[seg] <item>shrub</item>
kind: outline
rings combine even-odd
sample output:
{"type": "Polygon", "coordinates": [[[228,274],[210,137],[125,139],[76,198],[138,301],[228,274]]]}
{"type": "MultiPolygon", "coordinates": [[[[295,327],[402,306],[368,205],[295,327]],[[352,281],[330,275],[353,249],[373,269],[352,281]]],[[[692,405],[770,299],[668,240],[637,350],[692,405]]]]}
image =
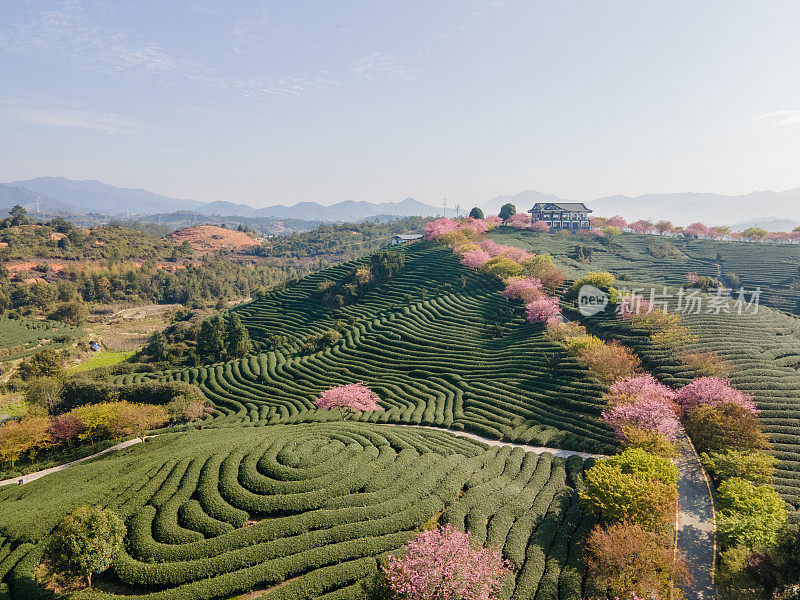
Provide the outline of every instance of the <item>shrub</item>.
{"type": "Polygon", "coordinates": [[[626,522],[637,524],[650,531],[663,530],[672,521],[677,501],[677,492],[674,482],[677,478],[676,468],[665,459],[653,456],[640,449],[628,449],[618,457],[600,460],[585,473],[585,488],[578,493],[587,509],[598,515],[607,523],[626,522]]]}
{"type": "Polygon", "coordinates": [[[699,452],[721,451],[727,449],[747,451],[767,449],[768,445],[767,439],[762,432],[758,421],[754,414],[741,406],[733,403],[726,402],[714,405],[702,405],[688,412],[684,420],[685,429],[699,452]]]}
{"type": "Polygon", "coordinates": [[[641,361],[632,350],[615,341],[600,346],[592,345],[581,350],[578,354],[578,360],[598,377],[603,383],[610,384],[617,380],[634,374],[639,368],[641,361]]]}
{"type": "Polygon", "coordinates": [[[484,219],[484,214],[482,210],[478,207],[475,207],[470,211],[469,216],[470,218],[479,219],[484,219]]]}
{"type": "Polygon", "coordinates": [[[339,408],[357,412],[362,412],[368,410],[383,410],[378,404],[380,398],[362,383],[355,383],[335,387],[325,391],[320,396],[315,402],[316,407],[320,409],[328,409],[339,408]]]}
{"type": "Polygon", "coordinates": [[[646,531],[638,525],[626,523],[617,523],[606,527],[596,526],[587,539],[587,564],[590,577],[596,587],[607,592],[609,597],[628,598],[635,595],[641,598],[662,599],[671,598],[672,582],[681,583],[691,580],[685,562],[675,556],[670,544],[661,536],[646,531]]]}
{"type": "Polygon", "coordinates": [[[655,431],[636,428],[628,426],[623,429],[623,445],[627,448],[641,449],[653,455],[661,457],[669,460],[676,458],[678,454],[678,449],[676,443],[670,441],[663,435],[655,431]]]}
{"type": "Polygon", "coordinates": [[[548,255],[540,254],[526,260],[522,264],[525,274],[531,276],[538,278],[541,282],[543,287],[553,290],[562,284],[567,277],[556,265],[552,258],[548,255]]]}
{"type": "Polygon", "coordinates": [[[56,529],[46,548],[46,562],[56,573],[74,577],[79,576],[86,577],[87,583],[91,586],[92,575],[103,572],[111,566],[115,554],[122,548],[126,531],[123,521],[111,510],[96,506],[82,506],[64,518],[56,529]]]}
{"type": "Polygon", "coordinates": [[[708,405],[712,406],[722,403],[735,404],[755,414],[759,414],[751,396],[732,387],[724,380],[714,377],[703,377],[693,381],[679,390],[676,395],[676,399],[683,408],[688,411],[701,405],[708,405]]]}
{"type": "Polygon", "coordinates": [[[492,548],[473,548],[470,544],[470,534],[457,531],[449,525],[434,530],[425,531],[403,546],[401,556],[391,556],[382,569],[393,592],[400,597],[414,600],[488,600],[495,598],[501,587],[505,576],[510,572],[510,567],[497,550],[492,548]]]}
{"type": "Polygon", "coordinates": [[[704,453],[700,456],[702,463],[711,474],[715,482],[719,483],[729,478],[736,477],[750,481],[755,484],[772,484],[777,459],[767,453],[758,451],[743,451],[726,449],[721,451],[704,453]]]}
{"type": "Polygon", "coordinates": [[[576,356],[580,355],[583,351],[594,348],[598,348],[604,345],[606,343],[601,339],[592,335],[585,334],[568,338],[566,348],[571,355],[576,356]]]}
{"type": "Polygon", "coordinates": [[[750,482],[740,478],[734,477],[725,481],[717,488],[716,505],[718,509],[717,526],[717,533],[721,544],[726,547],[730,547],[742,545],[751,548],[773,545],[777,541],[778,535],[787,522],[788,517],[783,500],[771,487],[764,485],[756,487],[750,482]]]}
{"type": "Polygon", "coordinates": [[[685,353],[680,356],[680,360],[682,364],[703,376],[718,378],[726,378],[734,369],[733,365],[728,363],[714,352],[701,352],[699,353],[685,353]]]}
{"type": "Polygon", "coordinates": [[[522,265],[505,256],[496,256],[488,261],[482,266],[482,270],[486,273],[502,279],[521,275],[524,269],[522,265]]]}
{"type": "Polygon", "coordinates": [[[607,293],[612,297],[612,302],[614,297],[619,297],[619,294],[613,286],[615,279],[611,273],[605,272],[591,272],[575,281],[570,287],[566,295],[567,299],[572,299],[576,298],[581,287],[585,285],[593,286],[607,293]]]}
{"type": "Polygon", "coordinates": [[[548,322],[546,333],[547,338],[554,342],[566,345],[571,339],[584,336],[586,335],[586,328],[574,321],[565,322],[561,321],[553,321],[552,323],[548,322]]]}

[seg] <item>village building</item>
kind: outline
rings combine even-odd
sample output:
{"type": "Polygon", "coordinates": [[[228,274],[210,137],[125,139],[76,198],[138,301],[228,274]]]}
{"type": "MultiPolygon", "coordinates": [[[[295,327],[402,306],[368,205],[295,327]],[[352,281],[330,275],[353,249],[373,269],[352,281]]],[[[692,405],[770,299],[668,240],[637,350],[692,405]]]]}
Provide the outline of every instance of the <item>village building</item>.
{"type": "Polygon", "coordinates": [[[543,203],[536,203],[531,210],[526,212],[531,213],[532,223],[539,221],[544,221],[553,230],[568,229],[572,230],[583,229],[590,230],[590,219],[588,214],[592,212],[584,203],[568,202],[561,202],[557,203],[549,202],[543,203]]]}
{"type": "Polygon", "coordinates": [[[405,243],[411,241],[417,240],[422,238],[424,236],[421,234],[400,234],[393,236],[391,244],[394,245],[405,243]]]}

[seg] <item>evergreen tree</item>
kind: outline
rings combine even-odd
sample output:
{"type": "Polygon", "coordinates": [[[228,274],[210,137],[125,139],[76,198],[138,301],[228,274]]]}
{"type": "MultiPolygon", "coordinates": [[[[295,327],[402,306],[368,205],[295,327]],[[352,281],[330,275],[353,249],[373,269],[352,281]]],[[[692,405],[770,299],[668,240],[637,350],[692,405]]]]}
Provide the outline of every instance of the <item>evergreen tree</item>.
{"type": "Polygon", "coordinates": [[[227,324],[226,332],[227,346],[227,353],[229,358],[242,358],[246,355],[250,348],[250,338],[247,330],[242,323],[238,314],[233,314],[227,324]]]}
{"type": "Polygon", "coordinates": [[[499,213],[499,217],[505,221],[515,214],[516,214],[516,208],[514,204],[510,203],[505,203],[501,208],[499,213]]]}
{"type": "Polygon", "coordinates": [[[10,216],[12,220],[10,222],[12,226],[28,224],[27,212],[25,208],[18,204],[15,204],[9,211],[10,216]]]}
{"type": "Polygon", "coordinates": [[[478,219],[482,219],[484,218],[484,214],[482,210],[478,207],[475,207],[470,211],[469,216],[471,218],[478,219]]]}
{"type": "Polygon", "coordinates": [[[225,355],[224,330],[224,326],[220,317],[216,316],[202,322],[197,344],[197,352],[202,359],[207,362],[217,362],[223,359],[225,355]]]}
{"type": "Polygon", "coordinates": [[[152,336],[149,346],[149,352],[156,360],[161,361],[167,360],[169,352],[169,346],[168,341],[163,332],[159,331],[152,336]]]}

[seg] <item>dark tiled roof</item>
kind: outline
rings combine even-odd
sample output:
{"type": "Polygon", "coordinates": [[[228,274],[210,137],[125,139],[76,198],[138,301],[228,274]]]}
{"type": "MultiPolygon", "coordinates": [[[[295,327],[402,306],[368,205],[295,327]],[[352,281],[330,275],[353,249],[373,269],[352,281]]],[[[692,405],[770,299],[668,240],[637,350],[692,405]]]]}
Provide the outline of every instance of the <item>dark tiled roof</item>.
{"type": "Polygon", "coordinates": [[[554,203],[549,202],[545,203],[536,203],[533,209],[526,212],[531,212],[538,207],[540,211],[545,206],[551,205],[559,209],[570,212],[592,212],[584,203],[572,202],[562,202],[554,203]]]}

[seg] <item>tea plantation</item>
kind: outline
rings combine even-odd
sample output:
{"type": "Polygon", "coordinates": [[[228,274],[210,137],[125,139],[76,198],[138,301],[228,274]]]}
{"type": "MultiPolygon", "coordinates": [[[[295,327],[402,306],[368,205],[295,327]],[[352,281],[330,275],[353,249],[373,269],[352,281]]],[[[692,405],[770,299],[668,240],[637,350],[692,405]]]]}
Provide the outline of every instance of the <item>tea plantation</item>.
{"type": "MultiPolygon", "coordinates": [[[[716,352],[736,368],[729,377],[734,387],[752,395],[760,411],[759,417],[770,439],[774,454],[779,460],[775,477],[775,488],[792,508],[791,519],[800,522],[800,363],[800,318],[761,304],[755,314],[738,314],[737,310],[708,312],[707,295],[700,313],[681,312],[682,321],[698,339],[685,347],[686,352],[716,352]]],[[[619,281],[619,287],[645,287],[644,298],[648,297],[650,287],[655,284],[657,294],[662,294],[664,285],[685,284],[685,273],[689,271],[716,277],[717,252],[721,254],[727,272],[735,267],[748,289],[761,286],[763,303],[779,307],[793,307],[792,302],[781,297],[784,292],[779,281],[781,273],[788,278],[800,262],[800,248],[789,245],[694,240],[682,244],[661,236],[629,234],[614,236],[612,242],[588,241],[575,237],[512,231],[501,233],[492,232],[488,235],[503,243],[551,253],[559,265],[571,270],[571,276],[588,271],[607,270],[628,276],[630,281],[619,281]],[[677,245],[686,256],[672,259],[654,258],[646,248],[667,243],[677,245]],[[585,263],[571,258],[572,249],[579,244],[597,249],[585,263]]],[[[632,347],[644,360],[647,368],[667,384],[677,388],[690,382],[696,375],[678,363],[673,353],[662,347],[654,347],[645,332],[630,334],[614,317],[601,315],[590,319],[594,327],[632,347]]],[[[677,309],[674,297],[670,309],[677,309]]]]}
{"type": "Polygon", "coordinates": [[[610,428],[599,419],[605,388],[588,371],[542,335],[542,328],[525,323],[521,309],[501,297],[499,282],[461,266],[451,251],[419,242],[402,249],[406,264],[396,278],[368,291],[352,304],[338,309],[325,308],[317,290],[323,280],[339,281],[358,263],[350,263],[310,275],[291,287],[236,309],[253,337],[265,349],[270,335],[289,335],[288,341],[281,347],[229,363],[153,374],[125,375],[117,379],[118,384],[156,379],[196,383],[217,408],[214,425],[293,423],[341,418],[337,412],[314,410],[313,400],[331,386],[361,381],[380,396],[384,409],[353,417],[364,421],[432,425],[470,431],[493,439],[603,454],[612,453],[617,446],[610,428]],[[311,354],[300,350],[305,337],[319,334],[339,326],[343,339],[334,345],[311,354]],[[502,329],[498,337],[492,325],[502,329]]]}
{"type": "Polygon", "coordinates": [[[742,286],[749,290],[761,287],[761,303],[791,313],[800,314],[800,246],[790,244],[750,243],[733,241],[693,240],[663,236],[626,233],[601,239],[546,234],[502,228],[489,233],[488,237],[500,243],[517,246],[524,249],[550,253],[572,278],[590,271],[608,271],[628,279],[623,283],[658,283],[678,285],[684,284],[687,271],[715,278],[721,274],[727,278],[735,275],[740,280],[734,287],[742,286]]]}
{"type": "Polygon", "coordinates": [[[73,342],[80,334],[80,329],[55,321],[37,321],[25,319],[13,319],[0,315],[0,362],[24,357],[46,348],[56,349],[61,348],[73,342]]]}
{"type": "Polygon", "coordinates": [[[31,483],[0,490],[0,528],[5,536],[0,542],[0,575],[11,598],[30,599],[49,596],[31,576],[43,553],[43,539],[64,515],[83,503],[103,503],[127,520],[128,544],[110,571],[96,581],[92,592],[79,593],[77,598],[136,598],[157,600],[222,598],[252,590],[269,598],[364,599],[372,593],[380,563],[426,524],[439,520],[470,529],[477,538],[501,549],[516,571],[503,589],[502,598],[580,599],[583,591],[582,547],[593,520],[582,513],[577,500],[585,465],[577,456],[566,460],[505,448],[492,448],[440,431],[366,423],[337,422],[214,429],[164,435],[94,463],[82,464],[31,483]]]}

